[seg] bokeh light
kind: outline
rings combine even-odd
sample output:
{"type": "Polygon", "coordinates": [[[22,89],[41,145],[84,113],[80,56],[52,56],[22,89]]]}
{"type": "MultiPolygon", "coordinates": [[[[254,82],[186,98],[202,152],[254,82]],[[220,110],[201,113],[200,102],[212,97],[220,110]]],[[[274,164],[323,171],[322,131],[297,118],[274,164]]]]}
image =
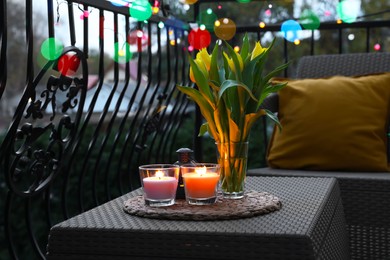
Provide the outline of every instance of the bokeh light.
{"type": "Polygon", "coordinates": [[[264,22],[260,22],[259,25],[260,28],[265,28],[266,24],[264,22]]]}
{"type": "Polygon", "coordinates": [[[138,0],[134,2],[133,2],[129,10],[131,16],[139,21],[144,21],[150,18],[152,14],[152,8],[148,0],[138,0]]]}
{"type": "Polygon", "coordinates": [[[149,39],[148,35],[141,30],[136,30],[131,32],[130,31],[127,42],[130,46],[130,50],[132,53],[136,51],[137,52],[141,52],[143,48],[146,48],[149,44],[149,39]]]}
{"type": "Polygon", "coordinates": [[[191,46],[196,49],[199,50],[203,48],[205,48],[209,46],[211,42],[211,36],[208,30],[201,30],[197,28],[192,30],[191,30],[188,36],[188,41],[191,46]]]}
{"type": "Polygon", "coordinates": [[[360,8],[360,1],[354,0],[343,0],[337,4],[337,9],[336,7],[337,13],[338,15],[341,20],[346,23],[351,23],[356,21],[360,8]]]}
{"type": "Polygon", "coordinates": [[[43,42],[41,46],[41,53],[43,57],[47,60],[55,60],[59,58],[64,48],[63,43],[59,40],[55,38],[49,38],[44,41],[43,42]]]}
{"type": "Polygon", "coordinates": [[[302,29],[299,23],[293,20],[288,20],[284,22],[283,21],[281,28],[283,35],[286,40],[291,42],[295,42],[295,40],[299,39],[298,34],[302,29]]]}
{"type": "Polygon", "coordinates": [[[215,22],[218,18],[216,14],[210,8],[206,10],[201,12],[200,13],[197,20],[198,25],[204,25],[207,30],[211,32],[215,31],[214,30],[214,24],[215,22]]]}
{"type": "Polygon", "coordinates": [[[228,18],[221,18],[214,23],[214,32],[217,37],[224,40],[229,40],[233,38],[236,32],[236,25],[233,20],[232,20],[228,18]]]}
{"type": "Polygon", "coordinates": [[[159,10],[160,10],[159,7],[153,7],[152,10],[153,15],[154,14],[158,14],[159,10]]]}
{"type": "Polygon", "coordinates": [[[114,47],[115,53],[113,58],[115,62],[122,64],[124,64],[128,62],[132,57],[132,53],[130,50],[130,45],[127,43],[121,44],[118,42],[117,41],[114,45],[114,47]]]}
{"type": "Polygon", "coordinates": [[[112,5],[117,6],[123,6],[128,7],[130,4],[130,0],[112,0],[110,1],[112,5]]]}
{"type": "Polygon", "coordinates": [[[376,51],[380,51],[381,49],[381,45],[378,43],[377,42],[374,46],[374,50],[376,51]]]}
{"type": "Polygon", "coordinates": [[[189,4],[190,5],[194,4],[199,0],[183,0],[181,1],[185,4],[189,4]]]}
{"type": "Polygon", "coordinates": [[[237,2],[242,3],[248,3],[252,1],[250,0],[237,0],[237,2]]]}
{"type": "Polygon", "coordinates": [[[303,28],[309,30],[315,30],[319,28],[320,24],[320,18],[312,11],[308,9],[306,9],[302,12],[301,16],[299,20],[303,28]]]}
{"type": "Polygon", "coordinates": [[[59,58],[57,66],[58,70],[62,75],[67,76],[71,76],[75,74],[78,69],[80,64],[80,60],[78,56],[74,53],[67,53],[59,58]]]}

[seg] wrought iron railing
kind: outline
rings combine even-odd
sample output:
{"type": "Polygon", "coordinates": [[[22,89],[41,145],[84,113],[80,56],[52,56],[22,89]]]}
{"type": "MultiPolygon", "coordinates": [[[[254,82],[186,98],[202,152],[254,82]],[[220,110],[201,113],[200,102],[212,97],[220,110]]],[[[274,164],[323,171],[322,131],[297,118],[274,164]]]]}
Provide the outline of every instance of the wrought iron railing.
{"type": "MultiPolygon", "coordinates": [[[[23,3],[21,13],[25,13],[25,28],[18,28],[23,31],[26,52],[25,61],[27,65],[25,74],[26,82],[12,115],[9,109],[1,111],[4,130],[1,140],[1,244],[6,245],[9,255],[2,246],[1,256],[24,259],[44,258],[48,231],[52,225],[127,192],[139,186],[137,166],[147,162],[172,162],[176,161],[175,150],[182,146],[176,137],[180,127],[193,108],[185,97],[176,91],[175,84],[187,84],[187,68],[185,48],[185,28],[178,22],[168,22],[167,18],[154,16],[145,23],[131,20],[128,7],[115,6],[108,1],[57,1],[58,11],[51,0],[45,1],[45,8],[39,6],[40,11],[46,9],[47,23],[43,31],[48,31],[48,49],[41,49],[47,60],[38,70],[34,65],[41,53],[35,51],[41,42],[33,41],[36,31],[33,13],[35,1],[28,0],[23,3]],[[90,69],[91,45],[98,43],[98,54],[94,58],[98,65],[96,81],[92,80],[90,69]],[[63,50],[55,57],[58,46],[56,40],[61,38],[66,43],[63,50]],[[84,15],[82,23],[73,18],[75,13],[84,15]],[[79,67],[75,73],[64,72],[64,67],[70,70],[72,66],[79,67]],[[66,23],[67,31],[57,28],[57,23],[66,23]],[[106,52],[112,53],[113,58],[106,58],[106,52]],[[92,23],[92,15],[97,15],[97,19],[92,23]]],[[[0,95],[2,104],[12,104],[7,91],[15,87],[9,79],[13,72],[7,69],[13,58],[7,54],[11,44],[7,30],[11,17],[7,17],[7,8],[11,1],[2,1],[0,7],[2,20],[0,30],[1,50],[0,73],[0,95]]]]}
{"type": "MultiPolygon", "coordinates": [[[[187,44],[188,27],[185,23],[164,17],[154,16],[146,23],[131,20],[127,7],[114,6],[108,1],[82,0],[61,2],[61,11],[55,8],[52,0],[45,1],[47,23],[39,30],[47,32],[47,39],[66,39],[65,46],[57,57],[47,53],[48,59],[39,67],[35,66],[41,53],[37,52],[42,41],[36,41],[35,19],[33,13],[35,1],[27,0],[23,3],[25,24],[23,28],[24,46],[24,64],[20,66],[25,83],[20,89],[18,98],[11,99],[9,91],[19,87],[10,79],[14,72],[9,69],[14,57],[10,56],[11,45],[9,27],[10,19],[8,5],[11,1],[2,1],[0,5],[0,127],[0,197],[0,244],[7,246],[0,249],[0,257],[19,259],[45,259],[47,235],[52,225],[96,206],[138,187],[139,183],[137,166],[144,163],[176,161],[175,150],[184,146],[193,147],[197,160],[201,160],[202,150],[201,139],[196,137],[196,132],[201,121],[200,115],[186,97],[176,91],[175,84],[190,84],[188,79],[187,44]],[[194,136],[183,140],[181,128],[185,124],[194,125],[194,136]],[[65,60],[77,61],[67,65],[79,67],[75,73],[63,73],[65,60]],[[85,16],[80,24],[73,19],[75,12],[85,16]],[[129,61],[128,43],[133,50],[133,59],[129,61]],[[59,21],[67,24],[64,29],[55,28],[59,21]],[[92,49],[96,42],[98,47],[97,56],[92,49]],[[97,65],[95,78],[91,68],[97,65]],[[113,57],[107,59],[106,52],[111,53],[113,57]],[[92,23],[92,13],[98,17],[92,23]],[[91,13],[89,18],[84,12],[91,13]],[[113,37],[104,37],[109,33],[113,37]]],[[[367,47],[363,51],[370,50],[373,27],[389,31],[390,21],[348,24],[322,24],[319,29],[331,31],[332,37],[338,38],[336,52],[345,52],[344,32],[356,28],[365,30],[367,47]]],[[[321,54],[314,32],[307,42],[306,53],[292,51],[293,45],[281,39],[281,44],[276,49],[281,61],[295,59],[303,55],[321,54]]],[[[247,32],[259,39],[267,32],[277,33],[281,27],[276,25],[264,28],[252,27],[238,28],[237,35],[247,32]]],[[[284,75],[294,75],[293,65],[284,75]]],[[[47,42],[55,46],[56,42],[52,40],[47,42]]]]}

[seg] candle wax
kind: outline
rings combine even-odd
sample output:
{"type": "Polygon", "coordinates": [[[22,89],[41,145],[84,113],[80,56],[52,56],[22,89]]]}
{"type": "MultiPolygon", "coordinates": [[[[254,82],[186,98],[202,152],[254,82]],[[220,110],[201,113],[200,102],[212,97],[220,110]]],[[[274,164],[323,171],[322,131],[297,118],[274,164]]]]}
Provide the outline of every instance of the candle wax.
{"type": "Polygon", "coordinates": [[[219,179],[218,173],[208,172],[203,174],[195,173],[187,173],[183,175],[184,183],[185,184],[186,196],[193,198],[210,198],[216,196],[216,189],[219,179]]]}
{"type": "Polygon", "coordinates": [[[175,198],[176,193],[177,185],[178,182],[176,178],[172,177],[165,176],[163,177],[148,177],[143,179],[143,186],[144,194],[147,199],[156,200],[163,200],[175,198]]]}

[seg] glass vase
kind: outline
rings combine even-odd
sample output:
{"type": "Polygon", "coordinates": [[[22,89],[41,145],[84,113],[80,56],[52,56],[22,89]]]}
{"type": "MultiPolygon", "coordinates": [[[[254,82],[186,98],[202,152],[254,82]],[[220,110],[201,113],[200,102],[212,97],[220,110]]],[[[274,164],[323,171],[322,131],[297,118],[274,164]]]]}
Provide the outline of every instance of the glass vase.
{"type": "Polygon", "coordinates": [[[244,197],[245,187],[245,182],[247,170],[248,148],[248,142],[230,142],[228,143],[216,143],[217,147],[217,152],[218,163],[221,168],[220,173],[221,189],[224,197],[230,199],[239,199],[244,197]]]}

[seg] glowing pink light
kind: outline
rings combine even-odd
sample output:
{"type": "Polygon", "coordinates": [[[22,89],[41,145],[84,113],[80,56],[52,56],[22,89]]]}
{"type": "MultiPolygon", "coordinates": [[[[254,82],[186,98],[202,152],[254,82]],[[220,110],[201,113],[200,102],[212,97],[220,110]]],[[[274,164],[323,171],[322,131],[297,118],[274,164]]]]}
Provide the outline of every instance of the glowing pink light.
{"type": "Polygon", "coordinates": [[[331,12],[327,10],[327,11],[324,12],[325,17],[326,16],[330,16],[331,14],[331,12]]]}
{"type": "Polygon", "coordinates": [[[271,13],[271,9],[267,9],[265,12],[265,15],[270,16],[271,16],[272,12],[271,13]]]}
{"type": "Polygon", "coordinates": [[[374,45],[374,49],[375,51],[379,51],[381,49],[381,45],[378,43],[374,45]]]}
{"type": "Polygon", "coordinates": [[[194,47],[191,45],[189,46],[188,47],[188,51],[190,52],[194,51],[194,47]]]}

